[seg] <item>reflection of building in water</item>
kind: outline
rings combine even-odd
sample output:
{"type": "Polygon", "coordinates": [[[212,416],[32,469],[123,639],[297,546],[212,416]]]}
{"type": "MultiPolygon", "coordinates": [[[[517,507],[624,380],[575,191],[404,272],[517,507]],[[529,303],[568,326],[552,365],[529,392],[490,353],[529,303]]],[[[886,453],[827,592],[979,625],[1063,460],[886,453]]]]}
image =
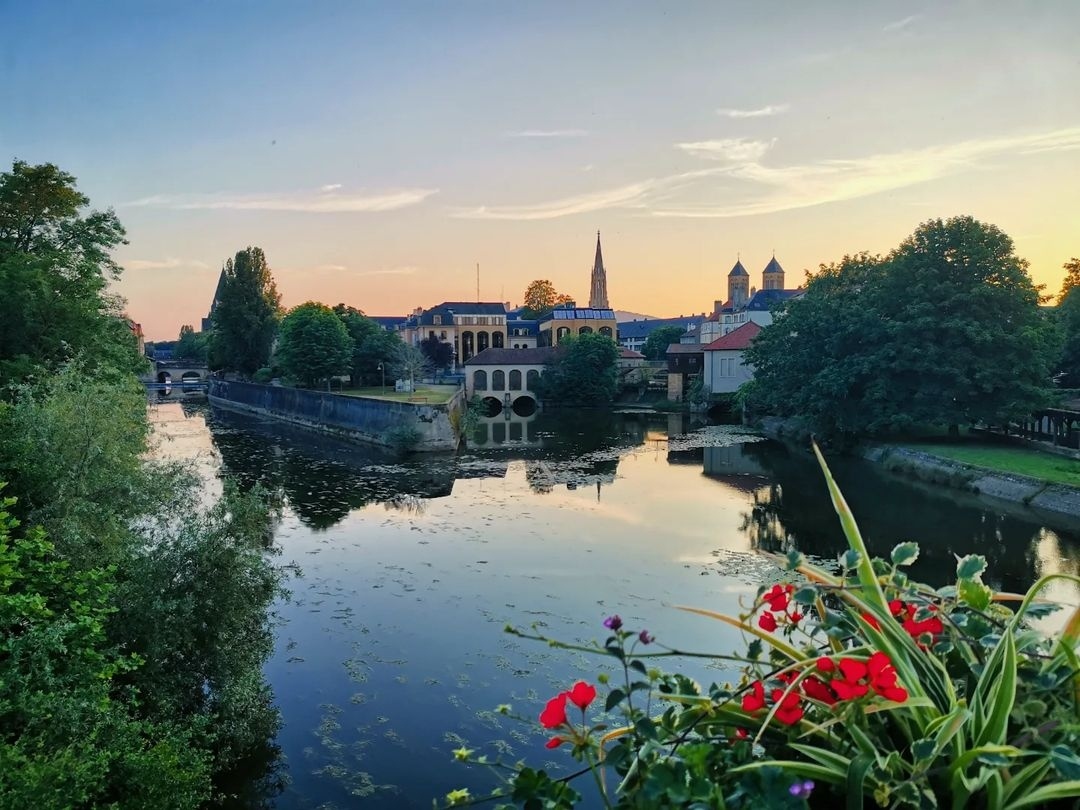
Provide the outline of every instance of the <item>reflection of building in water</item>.
{"type": "Polygon", "coordinates": [[[520,416],[512,410],[504,410],[497,416],[480,418],[469,439],[469,447],[480,448],[509,444],[540,447],[543,442],[535,431],[536,412],[528,416],[520,416]]]}
{"type": "Polygon", "coordinates": [[[599,501],[602,485],[611,485],[615,480],[618,463],[618,459],[597,461],[557,461],[535,460],[525,462],[526,481],[534,492],[543,493],[551,492],[556,486],[564,486],[569,490],[595,486],[599,501]]]}
{"type": "Polygon", "coordinates": [[[758,458],[744,452],[746,444],[740,443],[727,446],[703,448],[703,471],[705,475],[720,481],[742,491],[751,492],[756,490],[764,484],[767,477],[767,471],[758,458]]]}

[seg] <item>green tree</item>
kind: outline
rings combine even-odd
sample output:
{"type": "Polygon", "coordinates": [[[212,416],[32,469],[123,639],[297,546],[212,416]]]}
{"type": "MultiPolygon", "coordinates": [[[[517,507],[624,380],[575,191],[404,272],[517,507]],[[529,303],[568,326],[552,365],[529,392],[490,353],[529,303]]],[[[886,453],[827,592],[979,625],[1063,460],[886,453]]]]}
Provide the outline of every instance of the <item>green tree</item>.
{"type": "Polygon", "coordinates": [[[1058,382],[1065,387],[1080,388],[1080,259],[1073,258],[1063,266],[1067,274],[1063,284],[1057,308],[1057,316],[1063,339],[1063,350],[1057,365],[1058,372],[1062,375],[1058,382]]]}
{"type": "Polygon", "coordinates": [[[432,366],[436,369],[444,370],[450,366],[453,356],[453,348],[452,344],[440,340],[435,335],[425,339],[420,342],[420,349],[428,359],[432,366]]]}
{"type": "Polygon", "coordinates": [[[1066,272],[1066,276],[1063,280],[1061,291],[1059,295],[1059,303],[1064,301],[1069,292],[1075,288],[1080,286],[1080,258],[1074,257],[1064,263],[1063,268],[1066,272]]]}
{"type": "Polygon", "coordinates": [[[358,309],[339,303],[333,309],[343,321],[353,341],[353,351],[350,366],[351,383],[355,386],[382,384],[383,374],[380,366],[389,374],[402,341],[397,333],[385,330],[381,325],[367,317],[358,309]]]}
{"type": "Polygon", "coordinates": [[[650,360],[665,360],[668,346],[675,343],[679,343],[681,336],[686,333],[682,327],[671,325],[660,327],[650,333],[647,338],[642,352],[650,360]]]}
{"type": "Polygon", "coordinates": [[[167,716],[161,723],[136,716],[137,694],[120,687],[119,680],[139,670],[140,657],[119,650],[107,637],[106,628],[114,611],[112,571],[99,568],[75,570],[58,556],[41,529],[32,529],[20,537],[13,536],[17,523],[7,511],[14,499],[0,501],[0,791],[5,807],[64,807],[121,806],[135,808],[196,808],[209,798],[211,789],[209,758],[183,726],[167,716]]]}
{"type": "Polygon", "coordinates": [[[212,367],[234,370],[249,376],[268,363],[281,312],[280,298],[264,253],[259,247],[248,247],[226,262],[219,301],[214,313],[210,355],[212,367]]]}
{"type": "Polygon", "coordinates": [[[353,350],[353,341],[344,323],[330,307],[316,302],[307,302],[292,309],[281,322],[279,342],[275,358],[285,374],[301,382],[305,387],[313,388],[333,376],[348,372],[353,350]]]}
{"type": "Polygon", "coordinates": [[[179,339],[174,348],[173,355],[175,359],[186,360],[200,364],[206,364],[208,356],[208,334],[195,331],[191,325],[182,325],[179,334],[179,339]]]}
{"type": "Polygon", "coordinates": [[[612,402],[618,390],[617,375],[618,346],[608,337],[598,334],[567,336],[560,344],[556,360],[546,369],[540,380],[538,394],[547,402],[571,405],[599,405],[612,402]]]}
{"type": "Polygon", "coordinates": [[[108,292],[108,285],[120,277],[120,268],[110,257],[110,250],[124,242],[124,230],[112,211],[86,211],[90,201],[76,189],[75,178],[52,164],[32,165],[16,160],[10,172],[0,173],[0,384],[16,382],[66,361],[82,352],[92,366],[108,364],[132,372],[145,366],[137,351],[136,341],[123,317],[123,299],[108,292]]]}
{"type": "Polygon", "coordinates": [[[551,312],[557,305],[569,302],[573,300],[570,296],[558,293],[551,281],[544,279],[538,279],[531,282],[524,292],[523,301],[524,310],[522,315],[527,318],[539,318],[551,312]]]}
{"type": "Polygon", "coordinates": [[[1016,256],[1010,239],[1000,230],[967,217],[927,221],[885,259],[862,254],[827,268],[810,280],[805,297],[791,303],[784,314],[758,336],[746,356],[755,369],[754,398],[779,413],[807,417],[819,431],[847,439],[926,426],[956,426],[978,422],[995,423],[1025,415],[1046,401],[1051,365],[1058,351],[1055,326],[1039,313],[1039,292],[1028,275],[1026,262],[1016,256]]]}

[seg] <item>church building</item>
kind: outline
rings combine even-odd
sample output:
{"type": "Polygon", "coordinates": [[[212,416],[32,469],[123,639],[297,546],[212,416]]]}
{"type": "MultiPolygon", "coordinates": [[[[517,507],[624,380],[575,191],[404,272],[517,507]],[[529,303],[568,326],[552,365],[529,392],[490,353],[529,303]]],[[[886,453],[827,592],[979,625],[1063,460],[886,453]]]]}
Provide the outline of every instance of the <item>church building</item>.
{"type": "Polygon", "coordinates": [[[616,341],[618,327],[614,312],[610,307],[607,290],[606,273],[603,262],[600,235],[598,230],[595,257],[591,277],[589,307],[579,307],[573,302],[558,305],[552,312],[540,319],[539,330],[539,346],[555,346],[568,335],[577,335],[594,333],[602,334],[616,341]]]}

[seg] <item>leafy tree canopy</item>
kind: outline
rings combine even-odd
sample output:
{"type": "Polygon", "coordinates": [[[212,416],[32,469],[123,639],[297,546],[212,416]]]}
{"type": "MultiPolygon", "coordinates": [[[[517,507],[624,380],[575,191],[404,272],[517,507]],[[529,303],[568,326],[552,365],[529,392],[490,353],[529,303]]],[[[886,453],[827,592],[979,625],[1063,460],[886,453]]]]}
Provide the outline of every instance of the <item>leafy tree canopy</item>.
{"type": "Polygon", "coordinates": [[[523,316],[530,319],[541,317],[551,312],[557,305],[569,302],[573,300],[570,296],[558,293],[551,281],[544,279],[538,279],[531,282],[526,289],[523,298],[523,316]]]}
{"type": "Polygon", "coordinates": [[[998,421],[1025,415],[1045,401],[1051,366],[1058,350],[1055,326],[1039,313],[1039,292],[1028,275],[1026,262],[1015,255],[1012,242],[1001,230],[968,217],[927,221],[887,257],[860,254],[826,267],[810,279],[805,296],[790,303],[781,317],[759,334],[746,355],[755,368],[754,401],[780,414],[803,416],[824,434],[850,438],[930,425],[945,426],[998,421]]]}
{"type": "Polygon", "coordinates": [[[358,309],[340,303],[333,308],[335,312],[341,318],[353,341],[353,349],[350,365],[350,375],[353,386],[381,384],[384,369],[388,377],[402,342],[398,333],[388,331],[375,321],[367,317],[358,309]]]}
{"type": "Polygon", "coordinates": [[[111,258],[110,251],[124,242],[124,230],[112,211],[86,211],[90,201],[76,189],[75,178],[52,164],[32,165],[16,160],[10,172],[0,173],[0,384],[19,381],[82,353],[96,365],[107,364],[133,372],[143,367],[134,338],[123,316],[123,300],[107,291],[107,284],[120,276],[120,268],[111,258]]]}
{"type": "Polygon", "coordinates": [[[420,341],[420,348],[431,364],[436,369],[442,369],[444,370],[450,366],[453,356],[453,345],[448,342],[439,340],[435,335],[420,341]]]}
{"type": "Polygon", "coordinates": [[[1066,272],[1059,297],[1059,302],[1063,301],[1068,294],[1075,288],[1080,287],[1080,258],[1074,257],[1064,263],[1063,268],[1066,272]]]}
{"type": "Polygon", "coordinates": [[[214,313],[210,355],[212,367],[229,369],[248,375],[267,365],[281,312],[280,298],[264,253],[260,247],[248,247],[226,262],[220,294],[214,313]]]}
{"type": "Polygon", "coordinates": [[[668,346],[674,343],[679,343],[681,337],[685,332],[684,328],[674,325],[660,327],[649,334],[643,348],[643,353],[650,360],[665,360],[668,346]]]}
{"type": "Polygon", "coordinates": [[[305,387],[313,388],[330,377],[348,372],[353,350],[353,341],[344,323],[330,307],[316,302],[307,302],[292,309],[281,322],[279,342],[275,358],[285,374],[301,382],[305,387]]]}
{"type": "Polygon", "coordinates": [[[539,382],[539,395],[547,402],[571,405],[601,405],[612,401],[617,393],[617,370],[618,346],[608,337],[597,334],[586,334],[574,336],[568,336],[560,343],[557,358],[545,371],[539,382]]]}
{"type": "Polygon", "coordinates": [[[187,360],[194,363],[207,364],[209,336],[207,333],[196,332],[191,325],[183,325],[180,330],[179,337],[173,350],[173,358],[180,360],[187,360]]]}
{"type": "Polygon", "coordinates": [[[1057,371],[1062,375],[1059,380],[1062,386],[1070,388],[1080,388],[1080,259],[1074,258],[1064,265],[1067,274],[1064,281],[1057,309],[1058,320],[1063,338],[1063,350],[1057,365],[1057,371]]]}

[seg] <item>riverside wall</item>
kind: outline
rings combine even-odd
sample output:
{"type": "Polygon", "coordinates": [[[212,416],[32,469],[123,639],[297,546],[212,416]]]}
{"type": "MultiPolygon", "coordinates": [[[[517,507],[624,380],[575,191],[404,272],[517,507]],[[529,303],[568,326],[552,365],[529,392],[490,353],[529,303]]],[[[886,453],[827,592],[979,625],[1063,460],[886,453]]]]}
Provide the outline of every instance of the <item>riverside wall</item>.
{"type": "Polygon", "coordinates": [[[409,449],[420,452],[454,451],[458,445],[454,413],[464,408],[464,396],[460,391],[446,404],[412,403],[357,397],[278,386],[215,379],[210,381],[208,396],[212,405],[276,419],[315,430],[347,440],[387,447],[397,447],[396,440],[405,431],[414,430],[418,441],[409,449]]]}

